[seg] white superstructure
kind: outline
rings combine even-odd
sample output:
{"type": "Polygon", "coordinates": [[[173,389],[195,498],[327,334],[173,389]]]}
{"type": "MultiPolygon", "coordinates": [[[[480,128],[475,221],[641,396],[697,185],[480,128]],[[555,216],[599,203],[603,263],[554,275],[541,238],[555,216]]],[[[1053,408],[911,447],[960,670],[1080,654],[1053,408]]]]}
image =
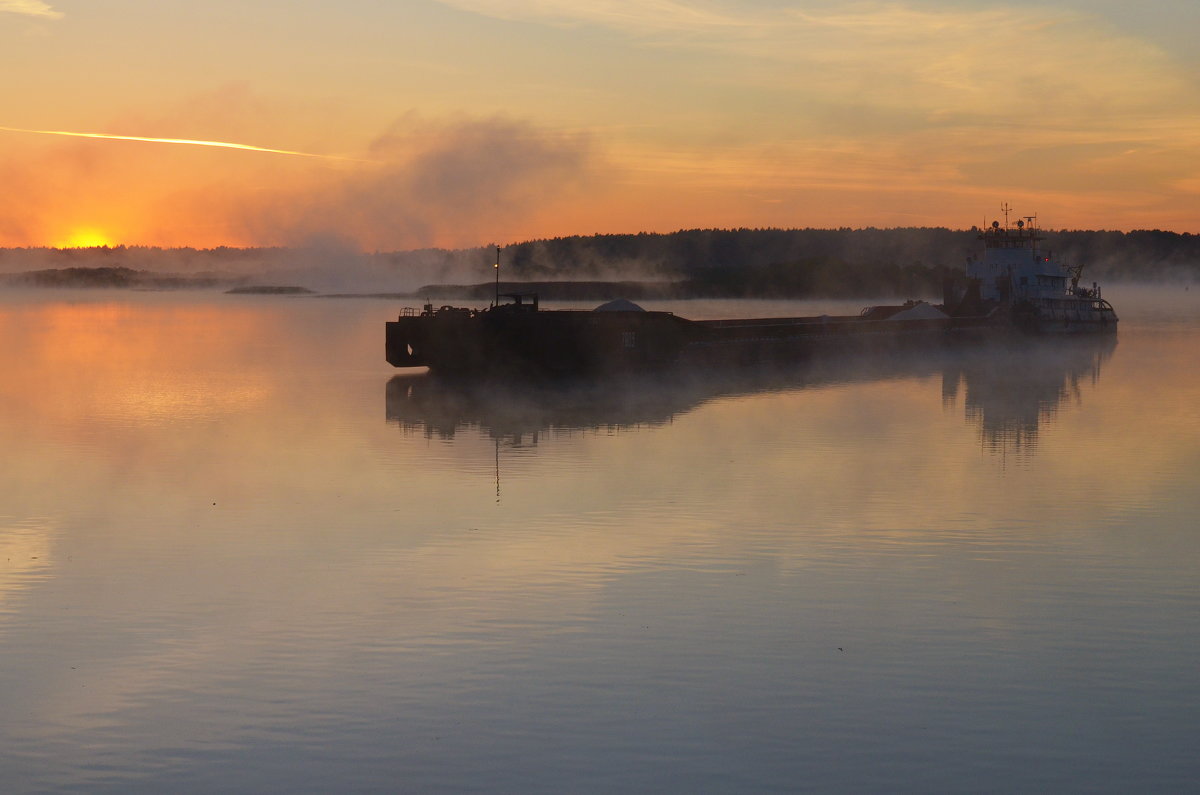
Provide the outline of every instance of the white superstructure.
{"type": "Polygon", "coordinates": [[[1066,266],[1040,247],[1044,239],[1037,227],[1035,216],[1027,216],[1012,227],[995,222],[978,236],[984,243],[983,256],[969,258],[966,270],[968,278],[978,281],[980,299],[1010,305],[1014,321],[1041,331],[1115,331],[1117,318],[1111,306],[1102,298],[1099,286],[1081,287],[1079,283],[1082,266],[1066,266]]]}

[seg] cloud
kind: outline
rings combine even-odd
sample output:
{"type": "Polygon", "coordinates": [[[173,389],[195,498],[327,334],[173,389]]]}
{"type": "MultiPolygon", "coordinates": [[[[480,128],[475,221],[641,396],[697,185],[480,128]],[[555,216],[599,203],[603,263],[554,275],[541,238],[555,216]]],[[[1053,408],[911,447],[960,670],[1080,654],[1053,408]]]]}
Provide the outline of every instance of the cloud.
{"type": "Polygon", "coordinates": [[[627,137],[614,145],[614,154],[646,189],[671,181],[689,191],[778,191],[774,200],[805,194],[840,195],[840,213],[879,215],[877,195],[920,191],[977,193],[982,190],[1011,196],[1056,194],[1053,205],[1141,206],[1143,213],[1184,217],[1173,201],[1200,169],[1192,142],[1200,131],[1200,96],[1195,73],[1156,43],[1106,21],[1097,10],[984,3],[919,2],[786,3],[722,0],[660,0],[644,3],[592,0],[442,0],[458,8],[489,16],[564,29],[566,36],[586,35],[587,28],[617,32],[630,48],[654,48],[656,57],[673,68],[673,110],[694,97],[690,128],[673,127],[670,149],[654,138],[627,137]]]}
{"type": "Polygon", "coordinates": [[[120,135],[104,133],[73,131],[38,130],[0,126],[0,131],[45,135],[96,139],[119,140],[133,142],[216,147],[275,154],[336,160],[354,160],[344,156],[304,152],[263,147],[243,143],[190,139],[120,135]]]}
{"type": "Polygon", "coordinates": [[[1161,50],[1142,40],[1112,31],[1087,16],[1071,12],[1028,9],[929,10],[889,4],[828,13],[792,12],[788,37],[793,55],[774,51],[773,57],[793,62],[801,73],[821,76],[829,93],[852,92],[877,104],[918,109],[930,113],[1004,118],[1035,125],[1085,115],[1089,120],[1110,116],[1115,112],[1148,111],[1189,96],[1192,88],[1161,50]]]}
{"type": "Polygon", "coordinates": [[[679,0],[640,0],[634,3],[623,0],[593,0],[586,2],[574,0],[441,0],[444,4],[474,13],[501,19],[531,21],[560,25],[595,24],[641,34],[660,32],[690,32],[700,30],[726,30],[734,28],[751,28],[757,23],[747,16],[746,8],[724,10],[715,5],[704,6],[679,0]]]}
{"type": "Polygon", "coordinates": [[[921,114],[938,122],[965,114],[1043,122],[1048,114],[1055,122],[1085,114],[1088,123],[1123,112],[1165,109],[1180,103],[1195,110],[1195,83],[1156,45],[1113,28],[1098,17],[1066,9],[888,3],[807,4],[802,8],[718,0],[653,0],[644,3],[615,0],[441,0],[448,5],[491,17],[562,26],[596,26],[618,31],[643,44],[709,54],[720,66],[701,70],[706,79],[735,86],[787,91],[831,105],[842,101],[893,109],[896,113],[921,114]]]}
{"type": "Polygon", "coordinates": [[[425,115],[411,112],[401,115],[370,139],[346,133],[326,103],[301,104],[264,97],[239,84],[181,98],[176,107],[125,109],[97,125],[129,139],[164,135],[192,140],[253,140],[291,151],[341,151],[362,158],[326,159],[293,157],[207,146],[163,146],[143,142],[4,132],[0,161],[0,182],[10,189],[0,193],[0,245],[54,245],[85,226],[121,243],[172,246],[265,245],[336,246],[363,251],[502,243],[538,233],[537,220],[575,202],[584,186],[596,189],[598,150],[589,134],[559,131],[509,116],[425,115]]]}
{"type": "Polygon", "coordinates": [[[0,0],[0,12],[6,12],[52,19],[59,19],[63,17],[62,13],[55,10],[40,0],[0,0]]]}
{"type": "Polygon", "coordinates": [[[250,197],[237,214],[251,239],[271,239],[290,245],[304,245],[313,241],[339,239],[366,249],[416,248],[441,245],[471,245],[490,240],[507,241],[517,227],[526,228],[529,220],[577,191],[590,180],[595,153],[587,136],[550,132],[525,122],[500,117],[429,120],[411,112],[401,117],[371,143],[367,157],[379,163],[331,173],[309,186],[264,197],[250,197]]]}

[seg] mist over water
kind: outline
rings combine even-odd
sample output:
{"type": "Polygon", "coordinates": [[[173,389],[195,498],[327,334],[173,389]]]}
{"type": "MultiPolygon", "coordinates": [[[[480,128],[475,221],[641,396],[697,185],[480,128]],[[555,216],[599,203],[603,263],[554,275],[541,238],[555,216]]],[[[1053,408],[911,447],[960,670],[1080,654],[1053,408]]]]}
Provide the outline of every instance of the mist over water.
{"type": "MultiPolygon", "coordinates": [[[[1193,746],[1197,691],[1200,431],[1200,291],[1105,286],[1122,322],[1118,337],[813,361],[793,369],[659,375],[598,384],[461,386],[383,362],[383,326],[401,303],[189,292],[0,291],[0,655],[0,766],[7,791],[890,791],[1185,791],[1200,773],[1193,746]]],[[[693,318],[857,313],[863,302],[679,302],[652,306],[693,318]]]]}

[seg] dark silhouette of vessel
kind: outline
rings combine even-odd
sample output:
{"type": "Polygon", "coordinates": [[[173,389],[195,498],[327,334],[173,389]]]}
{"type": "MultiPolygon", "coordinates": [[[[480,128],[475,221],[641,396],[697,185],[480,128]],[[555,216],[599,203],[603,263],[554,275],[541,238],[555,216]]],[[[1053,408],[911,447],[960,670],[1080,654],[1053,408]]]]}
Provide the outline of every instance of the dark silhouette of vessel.
{"type": "Polygon", "coordinates": [[[913,300],[900,305],[867,307],[859,315],[757,318],[726,320],[688,320],[669,312],[647,311],[625,300],[613,300],[592,310],[541,310],[536,293],[498,294],[488,309],[425,305],[421,311],[406,309],[399,318],[386,324],[386,360],[395,367],[426,367],[445,374],[566,375],[628,371],[644,372],[668,367],[754,364],[799,358],[816,352],[936,345],[1013,333],[1054,334],[1116,333],[1117,317],[1110,304],[1100,296],[1100,287],[1080,288],[1081,267],[1068,267],[1040,248],[1041,237],[1031,216],[1010,228],[1007,221],[982,232],[983,257],[969,259],[964,276],[946,280],[942,305],[913,300]]]}

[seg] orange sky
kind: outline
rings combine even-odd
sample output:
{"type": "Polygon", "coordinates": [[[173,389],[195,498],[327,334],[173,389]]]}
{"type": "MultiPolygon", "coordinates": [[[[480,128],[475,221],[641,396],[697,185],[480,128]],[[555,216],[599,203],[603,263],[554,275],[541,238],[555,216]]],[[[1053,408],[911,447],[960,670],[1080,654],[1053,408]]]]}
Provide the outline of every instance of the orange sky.
{"type": "Polygon", "coordinates": [[[1055,5],[948,0],[906,3],[697,0],[411,0],[402,4],[291,2],[169,4],[124,0],[106,3],[0,0],[0,42],[9,66],[0,134],[0,246],[118,243],[157,245],[291,245],[334,240],[366,250],[475,245],[547,236],[705,227],[972,225],[997,216],[1002,200],[1051,227],[1200,231],[1200,62],[1184,32],[1200,28],[1200,6],[1176,0],[1130,5],[1107,0],[1064,0],[1055,5]],[[72,137],[16,130],[64,131],[171,140],[175,143],[72,137]],[[234,143],[277,152],[195,145],[200,141],[234,143]]]}

